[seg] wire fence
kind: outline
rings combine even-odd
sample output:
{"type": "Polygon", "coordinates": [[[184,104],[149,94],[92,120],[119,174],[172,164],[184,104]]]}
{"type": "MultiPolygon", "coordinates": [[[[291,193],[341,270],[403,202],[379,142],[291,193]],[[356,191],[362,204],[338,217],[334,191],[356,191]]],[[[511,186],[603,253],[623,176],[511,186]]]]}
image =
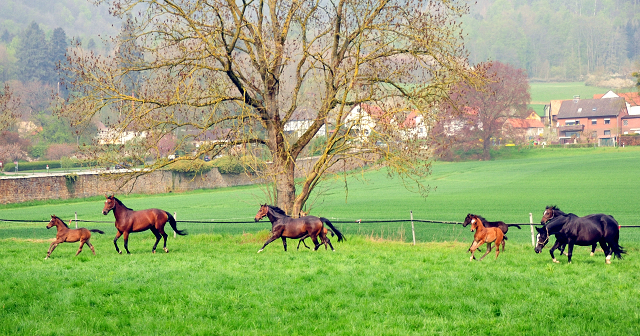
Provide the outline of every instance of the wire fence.
{"type": "MultiPolygon", "coordinates": [[[[422,219],[354,219],[348,220],[336,218],[328,218],[344,235],[361,235],[375,239],[392,240],[410,242],[435,242],[452,241],[471,242],[473,237],[469,231],[469,227],[462,227],[463,222],[422,219]]],[[[269,230],[270,226],[268,220],[259,221],[230,219],[222,220],[179,220],[174,212],[179,229],[187,229],[190,234],[241,234],[269,230]]],[[[0,238],[51,238],[51,233],[38,227],[31,226],[23,227],[15,227],[11,225],[0,226],[0,238]]],[[[510,227],[507,234],[510,242],[526,243],[535,244],[535,233],[534,226],[539,225],[530,218],[530,223],[507,223],[511,225],[519,225],[523,229],[519,230],[515,227],[510,227]]],[[[68,222],[69,227],[80,223],[97,224],[95,226],[107,232],[112,229],[115,234],[114,220],[89,220],[74,218],[68,222]]],[[[48,220],[6,219],[0,218],[0,223],[31,224],[48,223],[48,220]]],[[[640,235],[635,231],[628,231],[627,239],[640,242],[640,235]]],[[[640,227],[640,225],[621,225],[620,228],[633,228],[640,227]]]]}

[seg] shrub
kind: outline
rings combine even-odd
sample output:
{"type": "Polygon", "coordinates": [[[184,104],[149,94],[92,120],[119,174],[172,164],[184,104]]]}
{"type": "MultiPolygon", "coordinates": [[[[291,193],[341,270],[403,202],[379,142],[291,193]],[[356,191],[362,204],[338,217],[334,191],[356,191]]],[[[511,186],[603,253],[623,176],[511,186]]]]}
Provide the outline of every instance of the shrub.
{"type": "Polygon", "coordinates": [[[173,171],[178,172],[195,175],[196,174],[204,174],[210,171],[214,166],[211,162],[206,162],[200,159],[196,159],[191,161],[178,161],[166,167],[166,169],[173,171]]]}
{"type": "Polygon", "coordinates": [[[230,174],[253,173],[264,170],[266,166],[264,162],[249,156],[244,156],[240,157],[234,156],[229,155],[218,158],[212,161],[213,166],[218,168],[219,172],[223,174],[230,174]]]}

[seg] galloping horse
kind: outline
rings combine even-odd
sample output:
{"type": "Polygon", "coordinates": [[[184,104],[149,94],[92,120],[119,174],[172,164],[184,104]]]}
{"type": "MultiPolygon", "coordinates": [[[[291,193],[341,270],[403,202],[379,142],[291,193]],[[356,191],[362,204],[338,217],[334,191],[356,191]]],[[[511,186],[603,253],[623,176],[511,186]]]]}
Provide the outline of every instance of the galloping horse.
{"type": "Polygon", "coordinates": [[[176,222],[173,216],[169,213],[163,210],[157,209],[150,209],[135,211],[127,207],[119,200],[112,195],[106,196],[105,205],[102,212],[106,216],[112,209],[116,221],[115,226],[118,231],[114,239],[114,243],[116,251],[121,254],[117,242],[120,236],[124,234],[124,246],[127,254],[130,254],[128,247],[128,237],[130,232],[140,232],[150,229],[157,239],[151,251],[155,253],[156,249],[161,237],[165,238],[163,250],[168,253],[166,245],[167,241],[167,235],[164,230],[164,226],[168,221],[175,232],[180,235],[187,235],[186,230],[178,230],[176,227],[176,222]]]}
{"type": "Polygon", "coordinates": [[[500,244],[503,243],[503,251],[504,249],[504,235],[501,229],[497,227],[493,227],[485,228],[481,220],[478,216],[471,215],[471,231],[476,231],[474,235],[474,240],[471,247],[469,249],[471,252],[470,262],[475,259],[474,253],[477,248],[483,244],[487,243],[487,252],[479,259],[482,260],[491,250],[491,243],[495,241],[496,251],[496,260],[498,256],[500,251],[500,244]]]}
{"type": "Polygon", "coordinates": [[[551,234],[556,236],[556,241],[550,251],[553,262],[559,263],[552,252],[562,244],[568,244],[569,248],[567,255],[570,264],[574,245],[587,246],[591,246],[598,241],[605,254],[605,262],[610,265],[612,254],[619,259],[622,259],[622,254],[626,253],[618,243],[619,237],[619,227],[617,222],[612,216],[604,214],[597,214],[581,217],[571,214],[556,215],[551,219],[547,221],[543,227],[537,228],[538,234],[538,242],[535,248],[535,253],[540,253],[549,240],[551,234]]]}
{"type": "Polygon", "coordinates": [[[318,243],[317,237],[320,236],[322,243],[328,244],[335,251],[325,233],[323,223],[328,225],[331,230],[338,236],[338,242],[344,240],[344,236],[334,227],[328,219],[322,217],[306,216],[294,219],[289,216],[281,209],[275,206],[264,204],[260,208],[254,219],[256,222],[267,216],[272,224],[272,235],[265,243],[258,253],[262,252],[267,245],[277,239],[281,237],[285,252],[287,248],[286,238],[296,239],[301,238],[311,237],[315,245],[314,250],[318,249],[321,243],[318,243]]]}
{"type": "MultiPolygon", "coordinates": [[[[541,219],[541,224],[544,225],[550,220],[556,216],[565,215],[567,214],[560,210],[557,206],[553,205],[554,206],[547,206],[545,210],[541,219]]],[[[561,244],[557,247],[561,251],[560,255],[563,255],[567,244],[561,244]]],[[[597,247],[597,243],[593,243],[591,251],[590,256],[595,256],[595,251],[597,247]]],[[[584,217],[590,218],[588,217],[592,216],[598,216],[596,215],[588,215],[584,217]]]]}
{"type": "Polygon", "coordinates": [[[487,228],[496,227],[500,229],[503,233],[504,238],[502,247],[504,253],[504,240],[508,240],[506,234],[510,226],[514,226],[521,230],[521,227],[517,224],[507,224],[502,221],[488,221],[481,216],[472,214],[469,213],[466,217],[463,223],[463,228],[470,224],[473,218],[477,218],[481,220],[484,227],[487,228]]]}
{"type": "Polygon", "coordinates": [[[76,257],[82,250],[82,248],[85,243],[89,246],[95,256],[95,250],[93,246],[89,241],[92,232],[96,232],[100,234],[104,234],[104,232],[100,230],[94,229],[89,230],[85,228],[71,229],[61,219],[54,215],[51,215],[51,219],[46,228],[49,229],[55,225],[57,228],[56,240],[52,242],[49,249],[45,260],[49,258],[51,254],[58,245],[59,243],[66,242],[75,242],[80,241],[80,245],[78,250],[76,253],[76,257]]]}

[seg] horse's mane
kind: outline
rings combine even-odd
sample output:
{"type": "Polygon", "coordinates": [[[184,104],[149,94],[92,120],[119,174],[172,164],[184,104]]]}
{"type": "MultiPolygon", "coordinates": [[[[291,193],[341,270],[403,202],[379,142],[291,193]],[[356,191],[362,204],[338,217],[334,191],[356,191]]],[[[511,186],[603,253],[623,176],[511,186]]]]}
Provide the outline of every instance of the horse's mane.
{"type": "Polygon", "coordinates": [[[69,227],[63,220],[58,217],[54,215],[52,215],[52,218],[58,219],[66,228],[70,228],[69,227]]]}
{"type": "Polygon", "coordinates": [[[122,206],[126,209],[129,210],[134,210],[130,208],[129,208],[125,205],[117,198],[114,196],[113,198],[118,204],[122,206]]]}
{"type": "Polygon", "coordinates": [[[286,214],[286,212],[280,208],[276,206],[268,205],[269,208],[274,212],[279,215],[290,217],[286,214]]]}

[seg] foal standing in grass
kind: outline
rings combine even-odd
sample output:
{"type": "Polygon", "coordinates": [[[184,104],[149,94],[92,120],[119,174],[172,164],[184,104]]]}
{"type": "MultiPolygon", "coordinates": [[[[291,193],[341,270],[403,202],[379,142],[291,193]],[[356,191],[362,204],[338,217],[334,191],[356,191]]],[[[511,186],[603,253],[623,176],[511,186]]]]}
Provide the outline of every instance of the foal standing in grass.
{"type": "Polygon", "coordinates": [[[501,242],[504,250],[504,234],[500,228],[496,227],[485,228],[482,223],[481,219],[474,215],[471,215],[471,229],[472,233],[475,229],[474,240],[468,251],[471,251],[471,255],[470,259],[471,261],[475,259],[474,253],[477,248],[486,243],[487,243],[487,252],[479,259],[482,260],[491,250],[491,243],[495,241],[496,251],[496,260],[498,256],[500,251],[501,242]]]}
{"type": "Polygon", "coordinates": [[[51,215],[51,219],[46,228],[48,229],[56,225],[57,231],[56,240],[52,242],[49,249],[45,260],[49,258],[54,249],[58,246],[59,243],[66,242],[75,242],[80,241],[80,245],[78,250],[76,256],[82,251],[82,248],[85,243],[89,246],[95,256],[95,250],[93,246],[89,241],[92,232],[96,232],[100,234],[104,234],[103,231],[95,229],[89,230],[85,228],[71,229],[59,218],[55,215],[51,215]]]}

